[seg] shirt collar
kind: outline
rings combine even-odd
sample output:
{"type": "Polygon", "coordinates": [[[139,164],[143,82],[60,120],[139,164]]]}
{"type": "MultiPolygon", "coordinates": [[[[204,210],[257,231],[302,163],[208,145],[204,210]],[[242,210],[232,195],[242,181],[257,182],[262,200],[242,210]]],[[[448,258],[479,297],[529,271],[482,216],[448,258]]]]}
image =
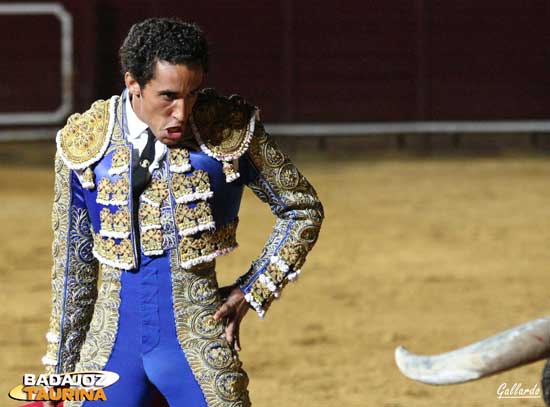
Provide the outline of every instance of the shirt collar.
{"type": "Polygon", "coordinates": [[[132,107],[130,99],[131,95],[128,91],[126,99],[126,114],[128,129],[128,140],[130,141],[135,139],[148,129],[148,125],[138,118],[132,107]]]}

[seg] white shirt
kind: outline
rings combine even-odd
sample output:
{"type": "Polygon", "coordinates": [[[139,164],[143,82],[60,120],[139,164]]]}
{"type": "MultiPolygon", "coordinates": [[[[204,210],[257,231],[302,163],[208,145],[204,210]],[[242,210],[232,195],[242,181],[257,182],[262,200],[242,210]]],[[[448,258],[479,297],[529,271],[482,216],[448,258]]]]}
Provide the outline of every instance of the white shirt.
{"type": "MultiPolygon", "coordinates": [[[[127,139],[131,144],[133,148],[133,159],[132,166],[134,167],[138,165],[139,157],[143,151],[147,143],[148,137],[147,128],[148,130],[148,125],[138,118],[138,117],[134,111],[130,99],[130,93],[128,92],[126,99],[126,103],[125,107],[127,124],[128,130],[127,139]]],[[[154,147],[155,152],[154,159],[149,168],[150,174],[155,169],[159,167],[159,164],[166,154],[167,152],[167,146],[158,140],[156,140],[154,147]]]]}

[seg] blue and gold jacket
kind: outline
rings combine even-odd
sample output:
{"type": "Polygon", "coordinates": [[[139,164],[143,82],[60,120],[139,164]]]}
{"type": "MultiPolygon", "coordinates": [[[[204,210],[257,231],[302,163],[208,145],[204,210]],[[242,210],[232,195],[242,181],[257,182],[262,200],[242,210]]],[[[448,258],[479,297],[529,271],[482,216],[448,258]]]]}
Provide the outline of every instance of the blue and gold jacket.
{"type": "Polygon", "coordinates": [[[175,316],[182,316],[181,329],[201,333],[201,337],[216,338],[216,332],[203,333],[213,327],[196,316],[185,319],[194,305],[211,305],[216,283],[209,280],[191,280],[193,272],[211,265],[216,257],[228,253],[237,247],[236,233],[241,195],[246,184],[263,201],[269,204],[277,221],[260,256],[237,282],[249,303],[261,317],[286,284],[297,277],[307,254],[316,241],[323,217],[323,209],[315,191],[305,178],[281,151],[265,131],[258,117],[258,110],[238,96],[222,97],[210,89],[200,94],[190,119],[189,139],[182,146],[169,148],[166,156],[152,174],[152,180],[141,195],[139,205],[132,198],[132,149],[124,134],[123,97],[114,96],[108,101],[98,100],[84,113],[71,116],[65,127],[58,132],[55,166],[55,191],[52,218],[53,231],[52,310],[47,338],[48,350],[43,360],[49,372],[73,371],[78,360],[85,369],[101,368],[107,360],[116,335],[121,272],[138,268],[141,252],[149,256],[170,255],[175,316]],[[186,307],[178,298],[191,297],[186,307]]]}

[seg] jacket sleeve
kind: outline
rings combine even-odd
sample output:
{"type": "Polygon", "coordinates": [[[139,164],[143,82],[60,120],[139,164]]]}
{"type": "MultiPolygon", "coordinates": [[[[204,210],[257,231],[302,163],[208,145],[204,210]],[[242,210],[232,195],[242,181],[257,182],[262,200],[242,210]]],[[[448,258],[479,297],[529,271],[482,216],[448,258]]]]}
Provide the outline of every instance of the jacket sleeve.
{"type": "Polygon", "coordinates": [[[93,242],[87,208],[85,204],[83,189],[75,173],[68,168],[57,153],[55,161],[55,176],[54,199],[52,214],[53,242],[52,244],[53,266],[51,271],[52,305],[49,327],[46,337],[48,343],[46,355],[41,359],[48,373],[56,373],[73,371],[90,323],[97,294],[97,285],[98,265],[92,254],[93,242]]]}
{"type": "Polygon", "coordinates": [[[281,291],[288,282],[296,279],[308,253],[316,242],[324,215],[322,205],[313,187],[279,148],[272,138],[266,133],[261,123],[257,121],[248,152],[241,158],[239,170],[243,176],[243,180],[260,199],[269,204],[272,212],[276,217],[275,225],[259,258],[253,262],[248,272],[237,280],[237,284],[245,294],[245,298],[262,318],[273,300],[278,297],[281,291]]]}

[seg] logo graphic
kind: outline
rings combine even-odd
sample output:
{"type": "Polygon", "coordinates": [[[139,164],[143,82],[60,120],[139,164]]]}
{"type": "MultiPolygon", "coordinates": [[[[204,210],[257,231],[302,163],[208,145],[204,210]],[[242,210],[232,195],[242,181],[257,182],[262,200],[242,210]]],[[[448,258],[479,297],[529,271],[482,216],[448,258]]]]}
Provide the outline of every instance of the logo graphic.
{"type": "Polygon", "coordinates": [[[77,372],[54,374],[42,374],[38,375],[30,374],[23,374],[22,384],[15,386],[9,393],[9,397],[16,400],[25,401],[59,401],[106,400],[104,389],[118,381],[119,377],[117,373],[105,371],[90,371],[86,372],[77,372]]]}
{"type": "Polygon", "coordinates": [[[529,387],[524,387],[523,383],[519,382],[514,383],[510,386],[505,382],[501,383],[497,390],[496,394],[498,399],[508,399],[531,398],[541,398],[541,389],[537,383],[529,387]]]}

